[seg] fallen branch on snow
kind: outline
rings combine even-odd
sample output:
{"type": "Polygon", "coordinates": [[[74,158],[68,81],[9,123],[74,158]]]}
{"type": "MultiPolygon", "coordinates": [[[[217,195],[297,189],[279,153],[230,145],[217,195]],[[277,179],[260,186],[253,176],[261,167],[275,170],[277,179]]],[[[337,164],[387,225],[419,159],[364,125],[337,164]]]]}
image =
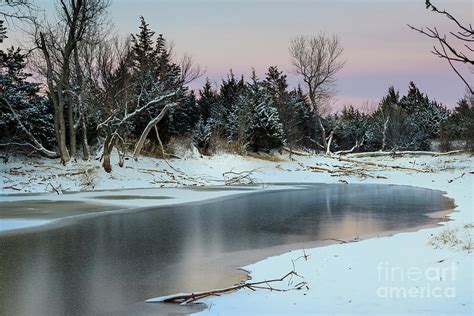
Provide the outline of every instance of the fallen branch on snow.
{"type": "Polygon", "coordinates": [[[249,282],[232,286],[227,288],[201,292],[186,294],[181,294],[164,297],[157,299],[148,300],[147,303],[171,303],[185,305],[207,297],[214,296],[219,296],[223,294],[234,292],[245,288],[249,289],[253,291],[260,290],[264,290],[284,292],[291,290],[299,290],[304,288],[308,288],[307,283],[304,281],[299,282],[291,288],[287,289],[281,289],[272,287],[270,283],[280,282],[284,281],[289,278],[289,285],[294,276],[303,278],[294,271],[290,271],[284,276],[282,278],[257,282],[249,282]]]}
{"type": "Polygon", "coordinates": [[[281,148],[285,151],[298,156],[302,156],[309,157],[313,155],[310,153],[308,153],[300,151],[299,151],[286,147],[281,148]]]}
{"type": "Polygon", "coordinates": [[[348,241],[334,238],[330,238],[322,239],[324,241],[335,241],[341,243],[339,244],[344,244],[348,243],[357,242],[361,240],[359,239],[361,238],[357,237],[353,239],[348,241]]]}
{"type": "Polygon", "coordinates": [[[248,171],[236,172],[232,171],[224,172],[223,175],[225,185],[233,185],[240,184],[251,185],[255,184],[255,180],[250,176],[257,170],[255,169],[248,171]]]}
{"type": "Polygon", "coordinates": [[[358,159],[352,159],[339,156],[333,156],[333,158],[338,159],[336,160],[347,162],[360,164],[373,166],[386,169],[390,168],[392,169],[396,169],[410,171],[414,171],[422,173],[428,173],[433,171],[431,170],[414,168],[395,165],[390,165],[377,163],[373,162],[357,160],[358,159]]]}
{"type": "Polygon", "coordinates": [[[393,151],[385,152],[387,151],[370,152],[366,152],[360,153],[350,154],[350,157],[357,158],[371,157],[394,156],[412,155],[413,156],[431,156],[435,157],[440,156],[445,156],[463,153],[467,151],[463,150],[453,150],[455,151],[451,151],[442,153],[438,152],[422,151],[393,151]]]}

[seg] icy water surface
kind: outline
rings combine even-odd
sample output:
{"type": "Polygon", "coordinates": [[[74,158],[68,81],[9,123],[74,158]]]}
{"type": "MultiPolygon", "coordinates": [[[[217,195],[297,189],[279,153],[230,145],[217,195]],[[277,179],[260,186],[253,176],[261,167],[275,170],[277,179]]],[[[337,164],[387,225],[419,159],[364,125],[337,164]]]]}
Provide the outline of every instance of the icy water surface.
{"type": "MultiPolygon", "coordinates": [[[[326,238],[349,239],[436,225],[441,220],[423,215],[452,208],[452,202],[440,192],[406,186],[333,184],[304,186],[300,189],[251,193],[204,202],[131,211],[72,221],[65,225],[0,234],[0,315],[125,315],[183,313],[193,310],[162,304],[145,304],[146,299],[168,294],[212,289],[232,285],[247,276],[238,267],[290,250],[327,244],[326,238]]],[[[0,222],[6,208],[0,202],[0,222]]]]}

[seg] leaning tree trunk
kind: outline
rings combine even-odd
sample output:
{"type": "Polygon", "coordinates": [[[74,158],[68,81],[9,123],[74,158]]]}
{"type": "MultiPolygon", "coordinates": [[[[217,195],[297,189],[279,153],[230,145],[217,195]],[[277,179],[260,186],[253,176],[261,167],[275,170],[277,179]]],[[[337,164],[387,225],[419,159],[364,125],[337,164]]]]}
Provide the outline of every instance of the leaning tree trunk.
{"type": "Polygon", "coordinates": [[[108,174],[112,171],[111,160],[111,154],[114,146],[115,138],[114,136],[108,135],[104,143],[103,156],[103,161],[102,165],[104,169],[108,174]]]}
{"type": "Polygon", "coordinates": [[[326,146],[326,155],[331,155],[331,151],[330,149],[334,135],[334,131],[331,131],[330,136],[329,136],[325,146],[326,146]]]}
{"type": "Polygon", "coordinates": [[[174,107],[176,104],[174,103],[172,104],[167,104],[161,111],[158,116],[151,120],[146,127],[141,135],[139,140],[136,145],[135,149],[133,153],[133,157],[136,161],[137,160],[144,145],[146,139],[148,135],[152,128],[158,124],[164,117],[170,109],[174,107]]]}

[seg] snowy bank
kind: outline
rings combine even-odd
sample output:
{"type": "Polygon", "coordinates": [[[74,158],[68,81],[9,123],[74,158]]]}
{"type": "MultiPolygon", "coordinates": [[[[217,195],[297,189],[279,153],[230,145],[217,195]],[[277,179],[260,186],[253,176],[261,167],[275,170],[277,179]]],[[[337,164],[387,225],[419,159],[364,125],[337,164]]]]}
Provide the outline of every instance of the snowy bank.
{"type": "MultiPolygon", "coordinates": [[[[267,189],[266,183],[336,183],[374,183],[410,185],[445,191],[457,204],[456,212],[450,215],[451,221],[442,227],[401,234],[386,238],[376,238],[359,242],[306,250],[307,260],[300,258],[304,252],[298,250],[265,260],[243,268],[251,271],[252,281],[280,278],[294,268],[291,260],[295,260],[295,270],[307,282],[309,289],[281,292],[242,290],[232,294],[206,299],[207,309],[202,313],[217,314],[262,315],[266,314],[373,315],[430,315],[437,314],[474,315],[473,281],[474,259],[472,252],[474,232],[473,196],[474,190],[474,158],[469,155],[395,158],[387,157],[359,159],[355,162],[320,156],[273,159],[273,160],[227,155],[211,157],[196,157],[188,159],[166,161],[144,158],[137,162],[127,161],[125,168],[115,168],[112,174],[103,173],[97,161],[76,163],[66,167],[49,163],[44,160],[18,161],[2,165],[0,170],[2,193],[59,191],[64,193],[77,190],[99,190],[214,185],[225,185],[233,175],[242,174],[241,183],[257,183],[259,191],[267,189]]],[[[157,205],[211,198],[209,194],[238,193],[243,191],[202,191],[166,189],[158,189],[152,194],[170,198],[157,200],[136,198],[129,206],[157,205]]],[[[74,198],[97,203],[99,192],[77,193],[74,198]]],[[[47,199],[67,199],[75,194],[44,194],[47,199]]],[[[28,196],[2,195],[0,200],[11,201],[30,198],[28,196]]],[[[120,200],[103,199],[100,203],[122,205],[120,200]]],[[[147,191],[131,190],[137,195],[148,195],[147,191]]],[[[274,287],[285,288],[292,287],[286,282],[274,287]]]]}
{"type": "MultiPolygon", "coordinates": [[[[278,292],[242,290],[233,294],[204,300],[208,307],[202,314],[223,315],[304,315],[474,315],[474,255],[474,205],[473,158],[469,157],[437,158],[422,158],[384,159],[383,163],[409,166],[418,165],[437,169],[432,173],[412,173],[387,171],[379,172],[388,179],[371,179],[370,182],[401,184],[407,184],[445,191],[457,204],[456,212],[450,215],[452,221],[444,227],[400,234],[387,238],[378,238],[355,243],[351,243],[306,250],[307,260],[301,260],[302,251],[295,251],[259,262],[243,268],[251,271],[252,279],[257,281],[280,277],[293,268],[291,260],[295,261],[295,269],[308,284],[309,289],[278,292]],[[444,239],[447,234],[450,238],[444,239]]],[[[333,182],[339,179],[325,177],[324,181],[333,182]]],[[[361,182],[358,179],[346,179],[350,182],[361,182]]],[[[287,282],[279,288],[289,288],[287,282]]]]}

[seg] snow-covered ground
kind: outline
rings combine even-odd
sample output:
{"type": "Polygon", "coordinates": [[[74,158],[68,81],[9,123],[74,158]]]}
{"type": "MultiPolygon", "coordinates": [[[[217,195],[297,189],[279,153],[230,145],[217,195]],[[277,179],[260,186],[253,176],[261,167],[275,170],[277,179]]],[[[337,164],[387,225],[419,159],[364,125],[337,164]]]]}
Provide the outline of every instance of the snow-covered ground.
{"type": "MultiPolygon", "coordinates": [[[[267,190],[265,183],[286,182],[343,183],[378,183],[410,185],[445,191],[457,203],[456,211],[449,216],[453,220],[441,227],[387,237],[306,250],[307,258],[300,258],[304,251],[298,250],[261,261],[244,268],[251,271],[252,281],[280,278],[293,269],[293,259],[296,272],[303,277],[309,289],[270,292],[265,290],[255,291],[241,290],[232,294],[206,299],[207,309],[202,313],[215,314],[262,315],[266,314],[357,315],[447,315],[474,315],[474,200],[474,157],[469,155],[408,157],[399,158],[383,157],[357,159],[368,164],[320,156],[273,159],[272,160],[228,155],[211,157],[195,157],[167,162],[144,158],[137,162],[127,160],[125,168],[115,167],[112,174],[103,173],[98,162],[74,163],[67,167],[41,160],[18,161],[0,165],[0,186],[5,194],[24,192],[51,192],[40,197],[44,199],[83,199],[97,202],[97,195],[105,195],[100,192],[59,195],[55,193],[82,190],[100,190],[211,185],[223,185],[227,183],[255,183],[257,190],[267,190]]],[[[127,207],[198,200],[243,192],[238,190],[226,191],[160,189],[153,192],[145,190],[129,190],[125,193],[120,191],[105,194],[161,195],[172,199],[137,199],[127,207]]],[[[1,195],[0,201],[13,201],[32,198],[27,196],[1,195]]],[[[294,286],[286,281],[271,286],[281,289],[290,289],[294,286]]],[[[98,199],[102,202],[124,206],[124,200],[98,199]]]]}

